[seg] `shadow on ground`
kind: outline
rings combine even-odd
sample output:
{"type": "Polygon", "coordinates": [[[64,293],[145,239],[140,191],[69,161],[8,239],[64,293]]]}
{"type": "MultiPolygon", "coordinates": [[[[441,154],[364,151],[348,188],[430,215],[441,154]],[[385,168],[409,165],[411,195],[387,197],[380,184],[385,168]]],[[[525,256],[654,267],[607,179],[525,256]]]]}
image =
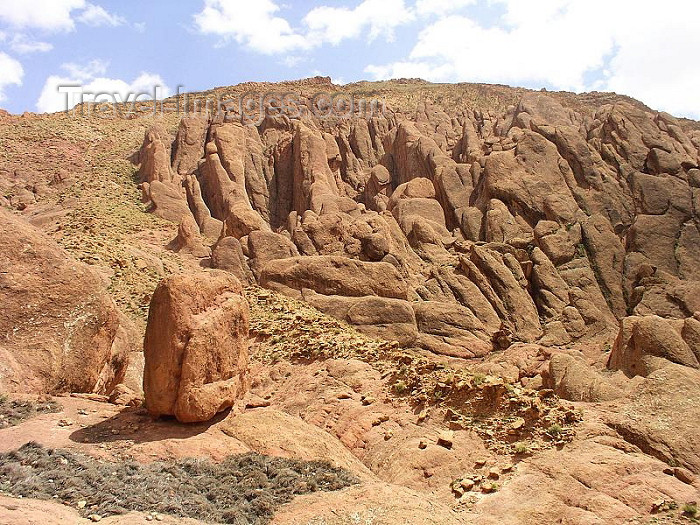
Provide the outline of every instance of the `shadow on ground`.
{"type": "Polygon", "coordinates": [[[72,441],[78,443],[110,443],[129,440],[136,443],[143,443],[159,441],[169,439],[187,439],[206,432],[209,428],[225,419],[229,411],[222,412],[206,423],[194,424],[186,424],[180,423],[173,418],[165,418],[153,419],[144,408],[126,408],[117,414],[98,423],[77,430],[69,436],[72,441]]]}

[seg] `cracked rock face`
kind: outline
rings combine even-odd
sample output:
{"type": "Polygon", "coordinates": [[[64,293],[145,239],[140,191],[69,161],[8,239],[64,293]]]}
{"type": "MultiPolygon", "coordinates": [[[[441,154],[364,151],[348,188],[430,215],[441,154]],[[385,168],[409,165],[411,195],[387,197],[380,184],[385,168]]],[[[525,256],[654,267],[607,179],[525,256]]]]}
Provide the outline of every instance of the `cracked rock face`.
{"type": "Polygon", "coordinates": [[[517,104],[500,113],[469,109],[466,105],[440,109],[425,101],[414,115],[390,111],[368,119],[266,117],[258,126],[243,123],[234,113],[214,120],[184,118],[174,138],[156,126],[147,132],[140,155],[144,197],[161,217],[191,226],[193,217],[205,239],[219,237],[213,248],[212,265],[311,303],[375,335],[381,326],[403,344],[455,356],[483,356],[509,342],[540,342],[551,345],[611,341],[626,315],[659,315],[666,318],[692,317],[696,307],[691,290],[700,286],[700,222],[697,214],[700,134],[667,114],[654,113],[624,99],[602,99],[588,105],[548,94],[526,92],[517,104]],[[347,314],[360,297],[372,298],[376,318],[347,314]],[[446,321],[433,322],[427,309],[449,314],[446,321]],[[395,322],[381,312],[400,310],[395,322]],[[407,301],[401,308],[387,299],[407,301]]]}

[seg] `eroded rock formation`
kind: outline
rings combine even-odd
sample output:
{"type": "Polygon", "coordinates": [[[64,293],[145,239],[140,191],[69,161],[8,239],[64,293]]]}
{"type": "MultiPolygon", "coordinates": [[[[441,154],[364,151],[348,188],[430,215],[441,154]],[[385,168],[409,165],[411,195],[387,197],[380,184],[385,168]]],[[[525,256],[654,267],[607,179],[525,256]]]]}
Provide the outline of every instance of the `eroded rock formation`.
{"type": "Polygon", "coordinates": [[[569,107],[553,95],[527,92],[518,104],[497,115],[459,108],[437,109],[428,102],[413,115],[390,111],[371,118],[332,118],[267,116],[260,125],[245,124],[233,113],[213,119],[184,119],[174,141],[156,127],[147,132],[140,156],[142,181],[158,214],[189,225],[186,203],[204,236],[220,231],[213,249],[212,265],[307,301],[373,334],[379,324],[404,344],[456,356],[481,356],[516,341],[561,345],[582,341],[612,341],[620,321],[628,315],[659,315],[666,318],[690,317],[699,306],[693,292],[700,280],[700,222],[696,210],[700,181],[698,135],[667,114],[650,112],[630,103],[569,107]],[[362,303],[377,313],[375,320],[351,313],[362,303]]]}

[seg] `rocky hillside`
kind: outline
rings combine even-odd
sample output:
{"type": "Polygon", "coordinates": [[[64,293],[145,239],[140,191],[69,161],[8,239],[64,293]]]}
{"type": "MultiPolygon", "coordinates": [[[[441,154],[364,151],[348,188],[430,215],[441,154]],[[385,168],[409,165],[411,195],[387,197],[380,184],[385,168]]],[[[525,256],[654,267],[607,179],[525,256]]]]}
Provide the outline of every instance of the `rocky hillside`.
{"type": "MultiPolygon", "coordinates": [[[[162,519],[225,520],[227,507],[201,497],[207,515],[177,503],[119,496],[128,489],[128,476],[102,484],[93,472],[111,472],[110,462],[162,463],[139,471],[187,474],[189,462],[167,463],[174,458],[202,457],[227,465],[248,461],[226,456],[257,452],[255,467],[274,455],[301,462],[327,460],[347,488],[330,492],[308,485],[277,498],[278,482],[255,473],[261,523],[405,524],[689,523],[698,518],[700,446],[696,438],[700,399],[700,124],[657,112],[630,98],[607,93],[552,93],[489,85],[441,85],[412,80],[334,86],[326,77],[279,84],[250,83],[167,99],[163,106],[195,109],[195,99],[260,100],[251,94],[286,94],[295,104],[281,112],[278,96],[251,111],[231,103],[222,113],[152,115],[152,106],[83,106],[82,114],[0,115],[0,395],[0,478],[0,521],[66,523],[90,516],[126,524],[162,519]],[[46,487],[54,467],[69,479],[73,462],[89,466],[77,482],[89,495],[46,487]],[[334,94],[337,100],[384,100],[372,114],[317,107],[334,94]],[[34,408],[28,394],[72,394],[51,404],[43,396],[34,408]],[[59,452],[24,446],[30,440],[59,452]],[[153,416],[172,415],[190,426],[153,416]]],[[[144,477],[141,484],[170,493],[160,480],[144,477]]]]}
{"type": "MultiPolygon", "coordinates": [[[[206,258],[212,244],[211,265],[233,271],[241,278],[301,299],[374,335],[385,334],[405,345],[459,358],[483,357],[516,341],[552,345],[612,341],[620,320],[629,315],[656,315],[675,320],[694,314],[700,277],[700,236],[698,222],[700,132],[666,114],[655,113],[622,97],[554,95],[483,86],[465,86],[462,101],[447,104],[448,96],[460,94],[455,86],[446,93],[420,83],[394,84],[395,91],[365,85],[349,86],[351,94],[392,94],[385,115],[323,118],[311,111],[294,120],[271,109],[259,125],[245,125],[245,117],[233,111],[210,118],[183,118],[174,137],[160,125],[148,130],[139,157],[144,198],[157,216],[180,223],[180,247],[206,258]],[[415,111],[407,111],[408,100],[415,101],[415,111]]],[[[319,80],[301,91],[300,100],[312,108],[311,89],[338,89],[319,80]]]]}

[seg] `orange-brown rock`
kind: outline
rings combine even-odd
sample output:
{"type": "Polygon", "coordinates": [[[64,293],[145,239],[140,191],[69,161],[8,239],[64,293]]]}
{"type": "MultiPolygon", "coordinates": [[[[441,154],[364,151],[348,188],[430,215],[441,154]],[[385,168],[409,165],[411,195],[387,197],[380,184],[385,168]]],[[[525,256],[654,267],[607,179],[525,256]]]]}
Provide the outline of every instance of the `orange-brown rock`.
{"type": "Polygon", "coordinates": [[[273,260],[284,259],[298,256],[299,253],[295,245],[289,238],[277,233],[267,231],[257,230],[251,232],[248,236],[248,252],[251,268],[258,276],[267,263],[273,260]]]}
{"type": "Polygon", "coordinates": [[[573,401],[597,402],[608,401],[623,397],[624,392],[605,377],[586,364],[583,359],[564,354],[558,354],[551,357],[546,385],[552,388],[559,397],[573,401]]]}
{"type": "MultiPolygon", "coordinates": [[[[384,294],[374,285],[325,284],[357,262],[390,263],[406,284],[406,292],[386,294],[392,298],[420,298],[445,310],[470,309],[490,337],[502,329],[511,334],[500,342],[516,340],[553,345],[612,342],[620,320],[630,313],[684,319],[699,310],[700,268],[698,133],[691,124],[651,111],[627,98],[595,93],[589,98],[560,94],[505,90],[512,101],[507,107],[472,107],[474,101],[443,105],[424,99],[414,112],[390,111],[369,119],[291,118],[284,115],[265,115],[259,126],[243,125],[232,118],[208,122],[184,119],[172,145],[162,128],[148,130],[141,153],[142,170],[153,183],[144,186],[157,213],[181,221],[183,212],[180,186],[166,181],[184,176],[185,198],[202,233],[212,239],[218,231],[241,242],[229,264],[240,278],[254,274],[257,282],[299,297],[304,287],[326,296],[360,297],[384,294]],[[342,271],[317,272],[319,255],[345,258],[342,271]],[[171,171],[162,160],[173,150],[171,171]]],[[[453,355],[470,356],[456,339],[420,331],[423,346],[453,355]]],[[[471,336],[481,340],[478,331],[466,330],[471,336]]],[[[397,280],[389,269],[389,283],[397,280]]]]}
{"type": "Polygon", "coordinates": [[[230,272],[245,285],[252,284],[255,279],[246,261],[240,241],[234,237],[222,237],[214,246],[212,250],[212,268],[223,270],[230,272]]]}
{"type": "Polygon", "coordinates": [[[408,284],[393,265],[383,262],[364,262],[336,256],[316,256],[314,257],[297,257],[270,261],[262,270],[260,281],[262,285],[278,291],[284,291],[299,296],[304,287],[325,295],[343,295],[352,297],[375,296],[408,300],[408,284]]]}
{"type": "Polygon", "coordinates": [[[86,265],[73,259],[53,241],[28,223],[7,211],[0,209],[0,293],[3,301],[0,310],[0,391],[38,393],[49,392],[88,392],[109,393],[124,377],[130,352],[134,344],[128,321],[121,315],[107,294],[101,278],[86,265]]]}
{"type": "Polygon", "coordinates": [[[170,169],[170,138],[164,129],[159,126],[154,126],[147,130],[140,152],[139,159],[140,163],[139,176],[141,181],[149,184],[155,181],[163,183],[170,183],[174,181],[173,175],[170,169]]]}
{"type": "Polygon", "coordinates": [[[242,294],[241,285],[235,277],[222,272],[209,272],[192,275],[177,275],[162,281],[153,294],[144,344],[145,367],[144,372],[144,390],[146,406],[152,416],[173,415],[181,422],[199,422],[209,420],[219,412],[233,405],[245,392],[248,367],[248,305],[242,294]]]}
{"type": "Polygon", "coordinates": [[[174,172],[180,175],[187,175],[193,173],[197,168],[202,155],[208,128],[208,120],[199,116],[187,117],[182,119],[173,145],[173,161],[172,168],[174,172]]]}
{"type": "Polygon", "coordinates": [[[185,217],[192,216],[186,200],[178,188],[172,183],[165,183],[155,179],[152,183],[143,182],[142,187],[142,202],[149,204],[149,211],[164,219],[179,224],[185,217]]]}
{"type": "Polygon", "coordinates": [[[200,233],[198,225],[191,215],[185,215],[179,225],[177,237],[172,241],[172,247],[177,251],[183,253],[188,253],[198,258],[205,258],[211,256],[211,249],[204,244],[204,240],[200,233]]]}
{"type": "MultiPolygon", "coordinates": [[[[609,359],[608,367],[615,370],[622,370],[629,376],[641,375],[646,376],[670,363],[675,363],[700,370],[700,364],[695,353],[683,338],[684,321],[672,321],[656,316],[649,316],[637,317],[631,316],[622,320],[620,330],[609,359]]],[[[688,329],[685,333],[692,339],[692,332],[688,329]]]]}
{"type": "Polygon", "coordinates": [[[642,451],[673,465],[679,464],[697,474],[700,473],[700,442],[694,438],[697,418],[700,417],[700,390],[697,385],[700,380],[700,371],[691,368],[669,363],[667,366],[653,372],[641,382],[624,398],[613,402],[606,410],[604,418],[607,424],[619,432],[628,441],[639,447],[642,451]]]}
{"type": "Polygon", "coordinates": [[[347,297],[336,295],[323,295],[310,290],[306,289],[302,291],[303,299],[320,311],[351,324],[360,331],[370,336],[395,341],[407,346],[413,345],[418,337],[418,329],[414,312],[410,303],[404,300],[372,296],[358,297],[347,297]]]}

